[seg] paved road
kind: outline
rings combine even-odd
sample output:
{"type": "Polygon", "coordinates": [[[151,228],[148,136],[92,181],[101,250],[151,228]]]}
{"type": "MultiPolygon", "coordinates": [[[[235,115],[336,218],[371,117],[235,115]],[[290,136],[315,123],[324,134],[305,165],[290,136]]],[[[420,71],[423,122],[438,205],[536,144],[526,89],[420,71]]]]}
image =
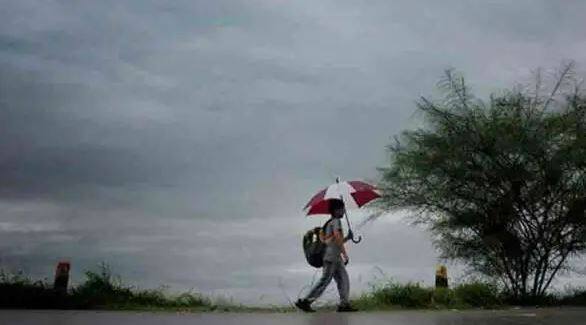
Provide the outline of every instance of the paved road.
{"type": "Polygon", "coordinates": [[[586,309],[566,308],[562,309],[527,309],[500,311],[473,311],[461,312],[455,311],[443,312],[425,311],[427,312],[407,311],[343,314],[331,312],[322,312],[313,314],[291,313],[212,313],[188,314],[166,313],[86,311],[30,311],[0,310],[0,325],[6,325],[18,324],[23,325],[41,324],[52,325],[84,325],[121,324],[144,325],[162,324],[169,325],[197,325],[201,324],[212,325],[262,325],[266,324],[289,325],[297,324],[308,325],[383,325],[495,325],[521,324],[561,325],[586,324],[586,309]]]}

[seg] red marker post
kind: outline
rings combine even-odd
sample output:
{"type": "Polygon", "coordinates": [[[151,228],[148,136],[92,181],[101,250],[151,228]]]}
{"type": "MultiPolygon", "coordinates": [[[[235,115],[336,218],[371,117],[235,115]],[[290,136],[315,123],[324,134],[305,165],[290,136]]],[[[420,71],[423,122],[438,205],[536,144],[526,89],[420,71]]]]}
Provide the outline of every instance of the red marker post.
{"type": "Polygon", "coordinates": [[[54,290],[62,294],[67,293],[68,283],[69,281],[70,263],[69,261],[60,261],[57,265],[55,275],[54,286],[54,290]]]}

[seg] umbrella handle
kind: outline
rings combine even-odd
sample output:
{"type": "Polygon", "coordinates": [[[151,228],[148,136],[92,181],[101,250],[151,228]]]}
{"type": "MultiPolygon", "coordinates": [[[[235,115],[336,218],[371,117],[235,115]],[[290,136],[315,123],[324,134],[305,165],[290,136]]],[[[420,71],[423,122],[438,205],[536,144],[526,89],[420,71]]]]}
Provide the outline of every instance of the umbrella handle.
{"type": "MultiPolygon", "coordinates": [[[[360,243],[362,239],[362,235],[361,237],[359,234],[358,239],[355,240],[354,237],[347,213],[345,212],[344,211],[344,216],[347,222],[347,224],[349,232],[349,236],[351,241],[356,244],[360,243]]],[[[340,195],[340,201],[341,199],[343,203],[344,201],[342,195],[340,195]]],[[[335,181],[339,182],[339,178],[335,181]]]]}
{"type": "Polygon", "coordinates": [[[360,235],[358,235],[357,239],[354,239],[354,235],[352,229],[349,229],[348,236],[347,238],[352,241],[352,242],[356,244],[361,242],[362,238],[362,236],[360,235]]]}

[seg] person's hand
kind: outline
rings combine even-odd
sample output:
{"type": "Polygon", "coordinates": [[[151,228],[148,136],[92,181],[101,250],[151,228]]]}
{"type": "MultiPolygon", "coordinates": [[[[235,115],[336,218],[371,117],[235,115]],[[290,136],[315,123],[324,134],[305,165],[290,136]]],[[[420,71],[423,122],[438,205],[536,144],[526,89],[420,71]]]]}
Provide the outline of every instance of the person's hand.
{"type": "Polygon", "coordinates": [[[345,242],[353,238],[354,238],[354,232],[353,234],[352,229],[351,229],[349,230],[348,231],[348,236],[347,234],[345,239],[344,237],[344,240],[345,242]]]}
{"type": "Polygon", "coordinates": [[[349,258],[347,254],[343,253],[341,254],[345,265],[347,265],[349,260],[349,258]]]}

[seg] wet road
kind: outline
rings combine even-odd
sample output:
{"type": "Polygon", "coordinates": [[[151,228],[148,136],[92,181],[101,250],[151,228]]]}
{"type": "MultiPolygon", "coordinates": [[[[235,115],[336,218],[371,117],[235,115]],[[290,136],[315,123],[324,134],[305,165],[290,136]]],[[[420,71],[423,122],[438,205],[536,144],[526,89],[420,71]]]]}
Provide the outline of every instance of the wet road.
{"type": "Polygon", "coordinates": [[[327,312],[311,314],[293,313],[212,313],[188,314],[166,313],[86,311],[24,311],[0,310],[0,324],[5,325],[17,324],[22,325],[42,324],[51,325],[83,325],[122,324],[149,325],[155,324],[176,325],[188,324],[193,325],[203,324],[210,325],[261,325],[266,324],[289,325],[297,324],[308,325],[375,325],[379,324],[392,325],[490,325],[527,324],[556,325],[560,324],[569,325],[586,324],[586,309],[564,308],[562,309],[525,309],[498,311],[468,311],[464,312],[452,311],[439,312],[429,311],[422,312],[412,311],[376,312],[345,314],[327,312]]]}

